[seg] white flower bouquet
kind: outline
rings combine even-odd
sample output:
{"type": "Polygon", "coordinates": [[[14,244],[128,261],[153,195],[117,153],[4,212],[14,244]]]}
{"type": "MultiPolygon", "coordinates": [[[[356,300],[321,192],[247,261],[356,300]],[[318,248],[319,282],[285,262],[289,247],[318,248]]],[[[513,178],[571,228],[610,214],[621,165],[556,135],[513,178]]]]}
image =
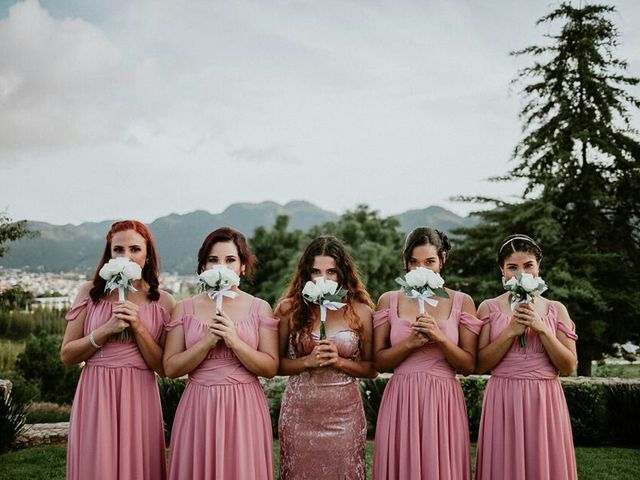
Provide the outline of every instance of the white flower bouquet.
{"type": "Polygon", "coordinates": [[[328,280],[320,276],[311,281],[306,282],[302,292],[302,296],[306,302],[316,304],[320,306],[320,340],[324,340],[326,336],[325,326],[327,309],[336,311],[347,304],[341,302],[347,294],[346,290],[339,287],[336,281],[328,280]]]}
{"type": "Polygon", "coordinates": [[[395,280],[401,287],[401,291],[411,298],[417,299],[419,303],[419,310],[420,314],[425,314],[425,302],[435,307],[439,302],[432,297],[449,298],[449,296],[444,288],[444,279],[437,273],[429,269],[422,267],[418,267],[405,274],[404,278],[399,277],[395,280]]]}
{"type": "Polygon", "coordinates": [[[204,271],[199,275],[199,283],[202,289],[210,298],[215,300],[216,304],[216,312],[222,308],[223,297],[233,298],[237,297],[238,293],[230,290],[232,287],[240,284],[240,277],[232,270],[223,265],[216,265],[212,268],[204,271]]]}
{"type": "MultiPolygon", "coordinates": [[[[113,258],[103,265],[99,272],[99,276],[107,282],[105,286],[105,292],[110,293],[117,289],[118,291],[118,300],[121,302],[125,301],[127,291],[137,291],[130,282],[141,279],[142,275],[142,269],[138,264],[124,257],[113,258]]],[[[129,338],[128,327],[118,335],[118,340],[125,340],[129,338]]]]}
{"type": "MultiPolygon", "coordinates": [[[[503,281],[504,289],[509,292],[509,299],[512,312],[518,304],[533,303],[535,298],[548,289],[544,280],[540,277],[536,277],[527,273],[516,272],[512,278],[507,281],[503,281]]],[[[524,333],[519,338],[519,343],[523,349],[526,345],[526,338],[524,333]]]]}

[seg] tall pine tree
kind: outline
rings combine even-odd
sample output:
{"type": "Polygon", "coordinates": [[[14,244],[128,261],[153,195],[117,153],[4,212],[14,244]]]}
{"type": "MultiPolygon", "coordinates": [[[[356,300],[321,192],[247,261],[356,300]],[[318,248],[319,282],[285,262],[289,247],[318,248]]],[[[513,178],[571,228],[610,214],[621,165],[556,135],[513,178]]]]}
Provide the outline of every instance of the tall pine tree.
{"type": "Polygon", "coordinates": [[[551,287],[549,295],[565,304],[577,325],[580,338],[577,345],[579,359],[578,374],[590,375],[592,361],[611,351],[613,343],[640,339],[640,274],[640,148],[629,110],[640,107],[640,103],[624,89],[638,84],[638,79],[624,75],[627,63],[614,57],[619,33],[610,18],[616,8],[604,5],[585,5],[578,8],[563,2],[559,7],[539,20],[538,24],[562,22],[559,33],[548,36],[548,45],[527,47],[512,54],[534,57],[533,65],[522,70],[515,81],[522,85],[525,104],[521,113],[524,137],[514,151],[515,166],[498,180],[526,179],[526,188],[521,202],[512,204],[484,198],[471,200],[495,202],[497,209],[480,213],[483,222],[475,227],[457,231],[462,235],[458,251],[452,258],[456,272],[455,281],[482,298],[501,293],[494,260],[497,243],[508,233],[527,233],[538,239],[546,253],[542,271],[551,287]]]}

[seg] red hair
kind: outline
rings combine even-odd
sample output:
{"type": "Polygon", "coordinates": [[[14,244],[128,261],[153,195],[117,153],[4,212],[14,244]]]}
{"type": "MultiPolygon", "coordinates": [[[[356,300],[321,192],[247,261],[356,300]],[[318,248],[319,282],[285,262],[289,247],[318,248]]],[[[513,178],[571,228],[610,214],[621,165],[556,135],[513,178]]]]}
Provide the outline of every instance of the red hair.
{"type": "Polygon", "coordinates": [[[247,240],[243,234],[229,227],[221,227],[210,233],[205,239],[198,253],[198,259],[197,274],[203,273],[209,255],[214,245],[219,242],[233,242],[237,249],[240,261],[245,268],[245,275],[247,279],[251,280],[257,261],[256,257],[252,254],[248,246],[247,240]]]}
{"type": "Polygon", "coordinates": [[[94,275],[93,282],[93,286],[90,291],[90,296],[95,303],[105,295],[104,288],[105,290],[106,281],[98,275],[100,270],[112,257],[111,252],[111,242],[114,234],[128,230],[132,230],[139,234],[145,239],[147,256],[142,272],[142,278],[149,286],[149,291],[147,297],[150,301],[156,301],[160,298],[159,289],[159,263],[156,251],[155,243],[148,227],[141,222],[134,220],[124,220],[113,223],[106,237],[106,243],[102,258],[99,263],[94,275]]]}

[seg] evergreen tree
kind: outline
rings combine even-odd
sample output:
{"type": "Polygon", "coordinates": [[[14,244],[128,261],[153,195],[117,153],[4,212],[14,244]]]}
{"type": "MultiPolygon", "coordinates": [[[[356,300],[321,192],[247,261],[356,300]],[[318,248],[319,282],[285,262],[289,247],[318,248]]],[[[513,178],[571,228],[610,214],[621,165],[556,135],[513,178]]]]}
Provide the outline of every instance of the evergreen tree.
{"type": "Polygon", "coordinates": [[[484,297],[500,293],[500,284],[496,277],[495,248],[505,235],[518,232],[528,234],[538,239],[544,250],[543,273],[551,288],[548,295],[565,303],[578,327],[579,374],[590,374],[592,360],[612,351],[612,342],[638,341],[640,297],[640,167],[640,144],[631,123],[629,108],[640,108],[640,102],[625,91],[625,87],[637,85],[639,80],[625,75],[627,63],[614,57],[614,50],[618,43],[618,31],[609,17],[616,9],[605,5],[586,5],[578,8],[563,2],[556,10],[538,20],[538,24],[563,21],[559,34],[549,35],[550,43],[542,46],[532,46],[512,53],[536,57],[533,65],[522,70],[516,80],[524,85],[525,104],[521,113],[524,137],[514,151],[515,168],[496,180],[527,179],[522,203],[512,204],[484,198],[471,200],[496,202],[496,210],[478,213],[484,222],[472,228],[457,230],[462,236],[459,251],[452,256],[455,282],[484,297]]]}
{"type": "Polygon", "coordinates": [[[26,236],[29,237],[33,237],[37,235],[37,233],[28,230],[26,220],[13,222],[11,218],[6,215],[6,213],[0,212],[0,258],[7,254],[9,249],[6,245],[8,243],[19,239],[26,236]]]}

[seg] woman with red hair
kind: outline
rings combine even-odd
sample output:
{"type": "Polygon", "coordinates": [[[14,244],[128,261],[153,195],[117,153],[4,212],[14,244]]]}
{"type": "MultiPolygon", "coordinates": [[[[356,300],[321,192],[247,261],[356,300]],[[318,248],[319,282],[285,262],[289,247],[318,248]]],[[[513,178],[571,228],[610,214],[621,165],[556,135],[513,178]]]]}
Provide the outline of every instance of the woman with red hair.
{"type": "Polygon", "coordinates": [[[92,281],[82,285],[73,306],[66,316],[68,322],[61,349],[61,361],[68,366],[85,362],[74,399],[71,415],[67,457],[67,479],[162,479],[166,477],[165,448],[162,414],[155,374],[164,375],[162,361],[165,326],[175,305],[174,299],[167,293],[159,290],[158,272],[159,266],[153,239],[148,228],[140,222],[133,220],[114,222],[107,235],[104,252],[92,281]],[[109,260],[125,256],[141,268],[141,278],[132,282],[133,289],[125,301],[119,301],[116,291],[105,292],[106,281],[98,273],[109,260]],[[127,328],[128,336],[120,335],[127,328]]]}
{"type": "Polygon", "coordinates": [[[354,262],[342,243],[333,236],[322,236],[311,241],[302,254],[287,290],[275,312],[281,319],[279,333],[281,374],[290,376],[283,398],[279,421],[280,457],[280,479],[365,479],[364,458],[367,426],[357,378],[373,378],[377,375],[372,366],[372,302],[361,281],[354,262]],[[326,317],[326,339],[321,339],[321,323],[320,308],[303,300],[302,292],[307,282],[320,277],[335,282],[346,291],[343,308],[328,311],[326,317]]]}
{"type": "Polygon", "coordinates": [[[250,277],[256,261],[249,249],[245,238],[241,233],[225,227],[208,234],[199,251],[197,273],[208,279],[207,272],[233,279],[222,289],[204,292],[179,303],[172,316],[164,356],[165,371],[170,378],[189,374],[189,380],[179,404],[172,429],[169,473],[170,479],[273,479],[272,431],[266,398],[257,376],[274,377],[278,368],[277,337],[277,322],[268,303],[240,290],[238,286],[239,276],[250,277]]]}

